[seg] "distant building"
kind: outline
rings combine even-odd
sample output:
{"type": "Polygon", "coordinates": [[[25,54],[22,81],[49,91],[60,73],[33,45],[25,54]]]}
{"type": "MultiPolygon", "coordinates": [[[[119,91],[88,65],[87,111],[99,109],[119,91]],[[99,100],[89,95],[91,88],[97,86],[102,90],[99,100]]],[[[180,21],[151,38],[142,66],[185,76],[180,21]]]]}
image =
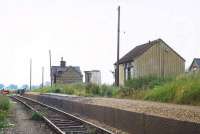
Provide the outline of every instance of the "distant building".
{"type": "Polygon", "coordinates": [[[194,58],[193,61],[190,66],[189,69],[190,72],[199,71],[200,71],[200,58],[194,58]]]}
{"type": "MultiPolygon", "coordinates": [[[[185,59],[181,57],[178,53],[169,46],[161,39],[156,39],[158,40],[150,41],[147,43],[137,46],[129,52],[119,60],[119,84],[124,86],[124,82],[132,78],[136,78],[150,75],[154,75],[159,77],[163,77],[181,74],[182,73],[184,73],[185,69],[185,59]]],[[[116,70],[116,65],[115,68],[116,70]]]]}
{"type": "Polygon", "coordinates": [[[100,85],[101,83],[101,72],[98,70],[93,70],[91,71],[85,71],[85,83],[88,84],[95,84],[100,85]]]}
{"type": "Polygon", "coordinates": [[[67,84],[78,83],[82,83],[83,74],[82,76],[82,74],[79,66],[66,66],[66,62],[62,60],[64,59],[62,58],[61,57],[60,66],[52,66],[51,71],[52,71],[51,76],[52,82],[55,84],[67,84]]]}

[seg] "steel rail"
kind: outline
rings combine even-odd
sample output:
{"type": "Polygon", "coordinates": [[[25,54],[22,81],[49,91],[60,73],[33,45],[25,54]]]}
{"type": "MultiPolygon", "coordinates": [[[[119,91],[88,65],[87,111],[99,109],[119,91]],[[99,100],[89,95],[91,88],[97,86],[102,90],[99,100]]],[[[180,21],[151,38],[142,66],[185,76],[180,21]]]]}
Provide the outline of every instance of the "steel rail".
{"type": "MultiPolygon", "coordinates": [[[[51,126],[54,131],[56,131],[56,133],[61,134],[65,134],[63,131],[56,126],[47,118],[43,115],[41,113],[41,116],[46,123],[51,126]]],[[[12,96],[10,97],[15,99],[24,105],[28,108],[32,110],[34,112],[38,113],[39,115],[40,112],[36,110],[32,107],[21,100],[16,97],[12,96]]]]}
{"type": "MultiPolygon", "coordinates": [[[[82,119],[71,114],[63,111],[59,109],[45,104],[36,100],[34,100],[30,98],[22,96],[17,95],[15,98],[13,95],[13,98],[19,101],[32,110],[38,113],[40,113],[40,112],[36,110],[32,107],[30,106],[26,103],[17,98],[18,97],[22,99],[24,99],[28,101],[32,102],[36,104],[38,104],[43,107],[45,107],[56,112],[69,117],[75,120],[92,127],[96,129],[99,133],[106,134],[114,134],[114,133],[101,127],[96,125],[92,123],[82,119]]],[[[47,123],[58,133],[61,134],[65,134],[65,132],[64,132],[58,127],[49,119],[43,115],[42,116],[42,117],[45,121],[47,123]]]]}

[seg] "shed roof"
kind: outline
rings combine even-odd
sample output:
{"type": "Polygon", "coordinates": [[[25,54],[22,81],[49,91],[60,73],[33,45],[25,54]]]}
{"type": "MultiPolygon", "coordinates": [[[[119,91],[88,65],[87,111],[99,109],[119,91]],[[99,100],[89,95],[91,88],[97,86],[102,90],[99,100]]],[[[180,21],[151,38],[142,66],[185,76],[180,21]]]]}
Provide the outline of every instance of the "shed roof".
{"type": "Polygon", "coordinates": [[[194,58],[195,63],[196,62],[199,67],[200,67],[200,58],[194,58]]]}
{"type": "Polygon", "coordinates": [[[197,62],[195,63],[199,66],[197,67],[200,67],[200,58],[194,58],[189,68],[190,71],[192,66],[195,62],[197,62]]]}
{"type": "Polygon", "coordinates": [[[166,45],[171,49],[172,49],[173,52],[175,52],[175,54],[185,61],[185,59],[183,58],[177,53],[169,46],[161,39],[156,39],[158,40],[150,41],[147,43],[137,46],[130,51],[119,60],[119,64],[130,62],[134,60],[136,58],[141,55],[154,45],[160,42],[162,42],[166,45]]]}

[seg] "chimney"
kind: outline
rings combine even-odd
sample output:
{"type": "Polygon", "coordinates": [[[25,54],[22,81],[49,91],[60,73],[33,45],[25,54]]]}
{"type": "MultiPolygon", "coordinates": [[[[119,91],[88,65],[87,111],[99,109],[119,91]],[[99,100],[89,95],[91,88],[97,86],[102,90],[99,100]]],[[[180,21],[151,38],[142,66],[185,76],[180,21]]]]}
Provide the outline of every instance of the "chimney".
{"type": "Polygon", "coordinates": [[[61,67],[65,67],[66,66],[66,62],[64,60],[63,62],[63,57],[61,57],[60,65],[61,67]]]}

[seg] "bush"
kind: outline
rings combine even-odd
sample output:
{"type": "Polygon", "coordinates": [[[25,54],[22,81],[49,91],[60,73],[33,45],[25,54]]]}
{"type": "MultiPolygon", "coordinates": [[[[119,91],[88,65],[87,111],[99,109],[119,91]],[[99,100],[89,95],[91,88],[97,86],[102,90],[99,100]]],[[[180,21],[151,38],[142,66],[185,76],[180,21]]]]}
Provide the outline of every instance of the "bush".
{"type": "Polygon", "coordinates": [[[200,75],[199,73],[197,74],[191,74],[181,75],[177,77],[174,81],[166,82],[164,85],[155,87],[152,91],[145,95],[145,100],[159,101],[164,102],[168,102],[181,104],[185,104],[200,105],[200,75]]]}
{"type": "Polygon", "coordinates": [[[4,96],[1,96],[0,94],[0,110],[7,111],[8,111],[10,107],[10,103],[8,97],[4,96]]]}
{"type": "Polygon", "coordinates": [[[58,84],[60,85],[55,85],[51,88],[52,87],[47,87],[36,89],[35,88],[34,92],[47,93],[59,93],[72,94],[80,96],[104,96],[111,97],[116,96],[117,92],[118,92],[118,88],[113,86],[103,85],[87,84],[89,85],[83,84],[58,84]]]}
{"type": "Polygon", "coordinates": [[[5,96],[0,95],[0,131],[1,133],[1,129],[8,126],[8,124],[6,120],[7,116],[8,116],[8,112],[10,108],[10,104],[9,99],[5,96]]]}
{"type": "Polygon", "coordinates": [[[90,84],[86,85],[85,91],[86,89],[86,94],[91,95],[100,95],[101,97],[102,92],[101,94],[100,87],[97,85],[93,84],[90,84]]]}
{"type": "Polygon", "coordinates": [[[177,103],[183,104],[187,104],[200,105],[200,87],[198,87],[191,90],[188,90],[184,91],[177,101],[177,103]]]}
{"type": "MultiPolygon", "coordinates": [[[[99,96],[123,98],[138,99],[156,101],[183,104],[200,105],[200,73],[196,73],[194,74],[188,74],[180,75],[176,77],[169,77],[164,79],[159,77],[151,76],[140,78],[135,78],[131,80],[125,82],[125,86],[119,88],[114,86],[102,85],[97,85],[91,84],[87,85],[83,84],[72,84],[60,85],[56,85],[51,88],[52,87],[46,87],[42,89],[40,89],[34,90],[42,93],[45,92],[52,92],[69,94],[73,94],[81,96],[99,96]]],[[[7,107],[5,106],[0,106],[3,107],[7,107]]]]}
{"type": "Polygon", "coordinates": [[[57,88],[54,90],[51,91],[54,93],[61,93],[61,89],[57,88]]]}
{"type": "Polygon", "coordinates": [[[146,100],[158,101],[163,102],[168,102],[173,101],[174,98],[176,94],[175,87],[174,89],[173,85],[166,86],[166,85],[162,87],[157,87],[155,88],[147,94],[144,98],[146,100]]]}
{"type": "Polygon", "coordinates": [[[161,85],[166,82],[169,81],[173,80],[171,79],[173,78],[163,78],[155,76],[144,76],[146,77],[134,78],[130,80],[128,80],[125,82],[125,86],[133,89],[136,90],[140,89],[141,91],[141,89],[145,90],[148,89],[152,89],[156,86],[161,85]]]}
{"type": "Polygon", "coordinates": [[[113,86],[109,86],[104,84],[104,85],[99,86],[100,88],[100,96],[112,97],[116,96],[119,89],[118,88],[118,87],[113,86]]]}

